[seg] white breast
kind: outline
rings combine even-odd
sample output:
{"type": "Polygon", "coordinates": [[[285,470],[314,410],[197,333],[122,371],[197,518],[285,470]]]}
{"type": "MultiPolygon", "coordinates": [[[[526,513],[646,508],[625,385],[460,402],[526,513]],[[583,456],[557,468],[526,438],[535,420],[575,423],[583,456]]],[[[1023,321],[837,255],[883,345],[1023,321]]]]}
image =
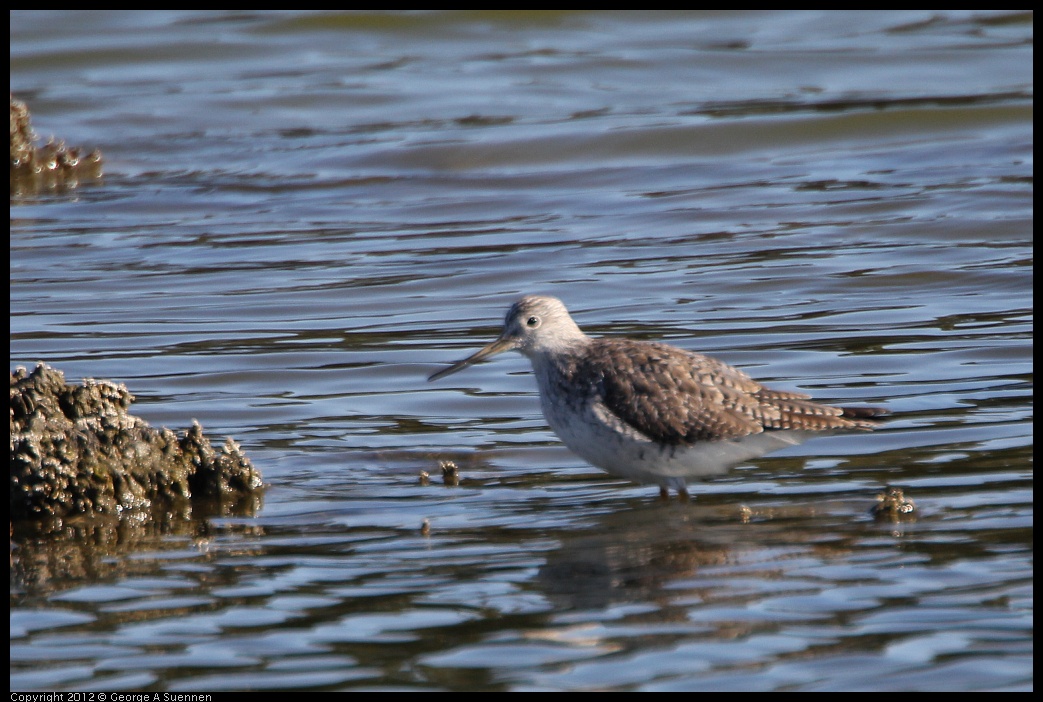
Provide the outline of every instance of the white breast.
{"type": "Polygon", "coordinates": [[[809,432],[774,431],[751,435],[740,439],[699,442],[691,445],[664,446],[646,437],[611,413],[603,403],[596,399],[570,408],[561,403],[548,399],[549,393],[541,392],[541,405],[546,421],[561,440],[575,453],[592,464],[612,474],[642,483],[652,483],[675,488],[684,485],[686,480],[695,480],[722,473],[735,464],[790,445],[796,445],[808,438],[809,432]]]}

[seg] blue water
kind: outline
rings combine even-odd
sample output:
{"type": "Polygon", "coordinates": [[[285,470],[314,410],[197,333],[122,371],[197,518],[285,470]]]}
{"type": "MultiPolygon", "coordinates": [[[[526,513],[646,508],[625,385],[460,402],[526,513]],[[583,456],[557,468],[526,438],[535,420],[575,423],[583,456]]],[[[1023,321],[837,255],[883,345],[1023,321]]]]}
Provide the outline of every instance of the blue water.
{"type": "Polygon", "coordinates": [[[271,485],[256,516],[196,518],[156,528],[73,520],[59,538],[17,533],[11,596],[12,690],[440,689],[445,690],[937,690],[1032,689],[1032,280],[1032,14],[1003,12],[13,12],[11,16],[11,91],[29,104],[37,133],[104,151],[107,175],[100,185],[11,203],[11,367],[47,361],[68,375],[124,381],[138,399],[133,410],[152,424],[183,431],[197,418],[211,437],[238,439],[271,485]],[[426,376],[493,339],[512,300],[533,291],[561,297],[587,333],[663,340],[724,359],[774,387],[801,390],[825,401],[888,405],[895,418],[874,434],[825,438],[739,466],[726,476],[692,487],[692,503],[660,502],[656,490],[607,477],[564,449],[544,424],[526,359],[512,353],[430,385],[426,376]],[[917,520],[876,523],[868,513],[877,492],[893,483],[917,501],[917,520]],[[460,485],[442,485],[439,461],[458,464],[460,485]]]}

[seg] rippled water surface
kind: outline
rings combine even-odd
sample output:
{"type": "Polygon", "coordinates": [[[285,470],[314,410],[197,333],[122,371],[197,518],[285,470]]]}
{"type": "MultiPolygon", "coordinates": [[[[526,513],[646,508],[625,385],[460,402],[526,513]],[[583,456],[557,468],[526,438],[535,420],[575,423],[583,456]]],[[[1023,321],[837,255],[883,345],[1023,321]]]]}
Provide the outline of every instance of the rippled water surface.
{"type": "Polygon", "coordinates": [[[433,690],[931,690],[1032,689],[1032,14],[999,12],[427,13],[34,12],[11,12],[11,90],[29,104],[37,132],[102,150],[108,160],[103,184],[11,203],[11,367],[47,361],[68,375],[124,381],[138,399],[133,410],[153,425],[184,430],[197,418],[211,436],[237,438],[271,485],[257,514],[115,523],[73,519],[52,535],[16,529],[11,596],[11,689],[24,690],[428,689],[433,690]],[[660,501],[656,489],[610,478],[565,450],[544,424],[527,360],[513,353],[431,384],[425,377],[494,338],[510,302],[532,291],[560,296],[588,333],[663,340],[738,364],[760,380],[830,402],[886,404],[896,416],[876,433],[828,437],[752,461],[692,489],[692,502],[660,501]],[[875,521],[868,510],[885,485],[900,486],[919,506],[915,520],[875,521]],[[439,462],[458,465],[459,485],[443,484],[439,462]]]}

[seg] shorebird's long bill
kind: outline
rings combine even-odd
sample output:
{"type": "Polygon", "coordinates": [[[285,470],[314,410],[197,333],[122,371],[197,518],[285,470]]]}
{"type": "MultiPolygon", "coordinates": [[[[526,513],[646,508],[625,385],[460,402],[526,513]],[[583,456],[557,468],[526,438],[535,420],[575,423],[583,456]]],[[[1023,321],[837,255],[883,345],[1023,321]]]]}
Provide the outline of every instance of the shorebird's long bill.
{"type": "Polygon", "coordinates": [[[449,375],[465,368],[493,355],[516,348],[516,343],[513,339],[502,337],[486,346],[474,354],[443,369],[429,376],[428,381],[430,382],[449,375]]]}

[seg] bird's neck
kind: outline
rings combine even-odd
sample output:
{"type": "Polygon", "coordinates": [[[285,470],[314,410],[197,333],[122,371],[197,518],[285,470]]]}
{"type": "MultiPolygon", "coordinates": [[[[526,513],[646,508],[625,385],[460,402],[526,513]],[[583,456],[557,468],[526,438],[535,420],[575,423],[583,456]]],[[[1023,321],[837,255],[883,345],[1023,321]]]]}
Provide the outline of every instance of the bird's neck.
{"type": "Polygon", "coordinates": [[[578,335],[565,338],[557,338],[553,344],[544,344],[537,348],[522,351],[531,361],[535,373],[541,380],[564,376],[571,376],[574,372],[577,364],[594,340],[578,330],[578,335]]]}

